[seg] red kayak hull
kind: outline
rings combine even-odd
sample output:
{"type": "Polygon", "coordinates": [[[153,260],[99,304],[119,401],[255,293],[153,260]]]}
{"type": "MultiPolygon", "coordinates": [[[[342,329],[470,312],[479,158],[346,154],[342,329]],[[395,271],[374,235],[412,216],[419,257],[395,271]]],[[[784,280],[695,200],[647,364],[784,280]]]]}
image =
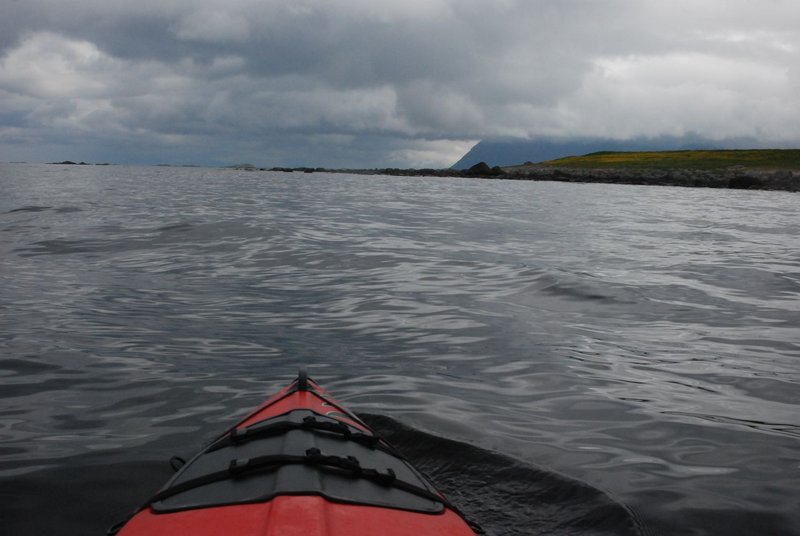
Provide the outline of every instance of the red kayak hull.
{"type": "MultiPolygon", "coordinates": [[[[180,535],[207,536],[224,534],[231,536],[355,536],[364,535],[403,536],[471,536],[475,534],[468,523],[442,498],[444,505],[438,513],[422,512],[399,508],[339,502],[317,494],[279,494],[267,500],[251,503],[192,508],[164,513],[158,511],[150,504],[140,509],[118,531],[118,536],[173,536],[180,535]]],[[[303,376],[269,399],[237,424],[219,437],[224,441],[229,436],[257,426],[265,421],[300,410],[307,410],[323,418],[334,419],[366,434],[373,434],[369,427],[337,402],[316,383],[303,376]]]]}
{"type": "Polygon", "coordinates": [[[474,533],[459,516],[449,510],[435,516],[390,509],[332,503],[318,496],[281,496],[263,504],[237,505],[165,514],[154,514],[150,511],[144,511],[132,519],[119,534],[123,536],[137,535],[164,536],[188,535],[201,536],[237,535],[258,536],[357,536],[361,535],[402,536],[440,535],[445,536],[470,536],[474,533]]]}

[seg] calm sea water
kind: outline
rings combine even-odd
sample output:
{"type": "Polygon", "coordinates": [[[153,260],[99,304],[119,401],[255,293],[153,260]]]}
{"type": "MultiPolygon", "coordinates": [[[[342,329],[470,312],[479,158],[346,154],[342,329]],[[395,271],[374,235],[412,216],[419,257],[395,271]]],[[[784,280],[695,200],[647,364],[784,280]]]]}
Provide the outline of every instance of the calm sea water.
{"type": "Polygon", "coordinates": [[[797,194],[656,187],[254,172],[207,169],[0,165],[0,519],[4,534],[98,534],[157,489],[170,473],[166,460],[174,454],[188,455],[308,364],[313,377],[397,444],[493,535],[584,534],[800,535],[800,198],[797,194]]]}

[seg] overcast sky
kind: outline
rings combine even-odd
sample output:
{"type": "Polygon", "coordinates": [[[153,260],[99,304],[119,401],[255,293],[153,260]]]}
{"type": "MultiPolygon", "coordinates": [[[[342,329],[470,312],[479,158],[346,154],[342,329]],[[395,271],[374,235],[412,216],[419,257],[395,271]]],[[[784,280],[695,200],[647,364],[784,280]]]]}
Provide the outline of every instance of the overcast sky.
{"type": "Polygon", "coordinates": [[[712,138],[749,137],[786,146],[800,139],[800,0],[0,0],[0,160],[44,161],[70,159],[99,162],[228,164],[248,162],[263,166],[394,167],[444,167],[452,164],[480,139],[503,136],[621,137],[695,134],[712,138]]]}

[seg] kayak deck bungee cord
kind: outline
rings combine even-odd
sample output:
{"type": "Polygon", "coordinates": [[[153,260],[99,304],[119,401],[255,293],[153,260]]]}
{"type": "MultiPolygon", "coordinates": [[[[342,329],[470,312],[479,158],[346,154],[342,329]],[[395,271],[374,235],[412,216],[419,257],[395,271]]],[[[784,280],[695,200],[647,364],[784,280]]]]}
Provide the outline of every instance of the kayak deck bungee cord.
{"type": "Polygon", "coordinates": [[[178,472],[160,490],[126,520],[111,528],[107,534],[119,536],[227,535],[232,536],[352,536],[380,534],[384,536],[469,536],[482,532],[479,526],[469,521],[416,469],[395,449],[357,417],[342,406],[301,370],[297,379],[270,398],[186,463],[174,457],[171,462],[178,472]]]}

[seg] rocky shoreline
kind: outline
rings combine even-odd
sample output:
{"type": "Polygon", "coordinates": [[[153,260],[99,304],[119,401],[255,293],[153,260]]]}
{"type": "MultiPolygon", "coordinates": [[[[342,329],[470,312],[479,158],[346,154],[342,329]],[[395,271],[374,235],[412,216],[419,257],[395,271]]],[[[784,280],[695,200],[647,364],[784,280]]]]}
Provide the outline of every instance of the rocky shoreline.
{"type": "MultiPolygon", "coordinates": [[[[281,167],[263,168],[248,164],[230,165],[229,169],[249,171],[262,171],[315,173],[319,172],[398,176],[452,177],[515,180],[644,185],[788,191],[800,193],[800,170],[782,169],[755,169],[737,166],[720,169],[647,169],[556,167],[530,163],[516,166],[504,167],[492,167],[482,162],[466,170],[425,168],[417,169],[388,168],[366,169],[338,169],[302,167],[281,167]]],[[[52,163],[66,165],[92,165],[85,162],[62,161],[52,163]]]]}
{"type": "Polygon", "coordinates": [[[551,180],[569,182],[583,182],[690,187],[747,189],[767,190],[800,191],[800,174],[789,170],[761,170],[741,168],[732,168],[717,170],[679,169],[670,170],[656,169],[594,169],[522,166],[507,169],[505,178],[528,180],[551,180]]]}
{"type": "Polygon", "coordinates": [[[800,172],[789,170],[760,170],[737,167],[715,170],[685,169],[626,169],[574,168],[534,165],[525,165],[502,168],[489,166],[482,162],[466,170],[442,169],[407,169],[389,168],[367,169],[285,168],[258,168],[262,170],[311,173],[318,172],[362,174],[376,175],[453,177],[516,180],[573,182],[580,183],[603,183],[689,187],[721,188],[788,191],[795,192],[800,191],[800,172]]]}

